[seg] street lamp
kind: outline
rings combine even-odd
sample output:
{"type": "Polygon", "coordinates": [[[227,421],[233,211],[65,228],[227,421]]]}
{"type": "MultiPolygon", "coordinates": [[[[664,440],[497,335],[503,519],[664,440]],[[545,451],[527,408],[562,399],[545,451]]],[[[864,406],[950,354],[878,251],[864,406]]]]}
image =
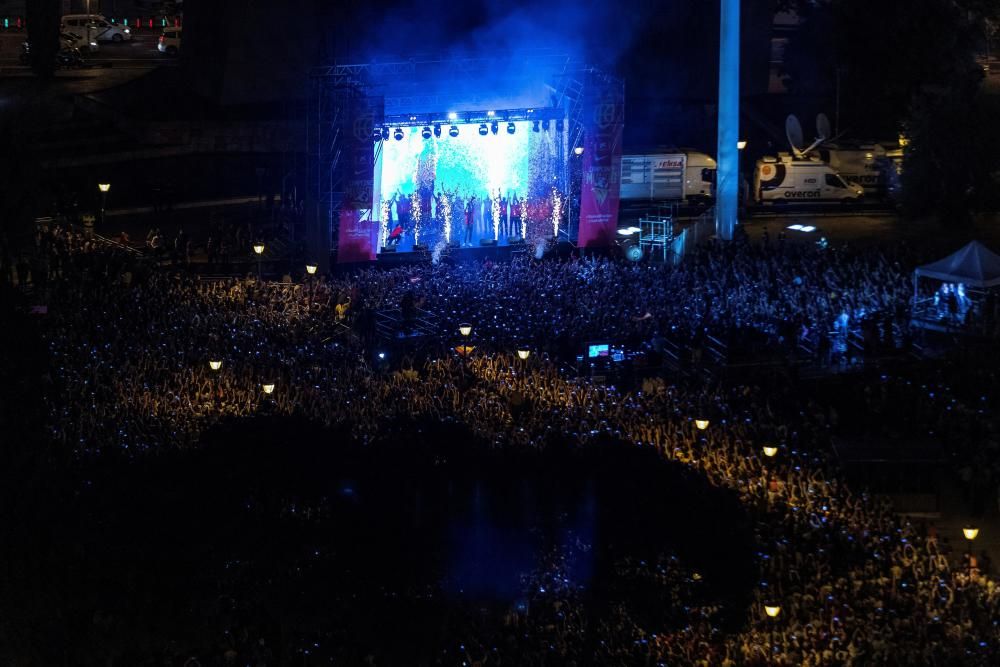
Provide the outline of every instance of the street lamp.
{"type": "Polygon", "coordinates": [[[305,268],[308,275],[313,275],[316,273],[318,267],[316,265],[312,264],[307,264],[305,268]]]}
{"type": "Polygon", "coordinates": [[[214,371],[219,371],[222,366],[222,360],[210,360],[209,363],[210,368],[214,371]]]}
{"type": "Polygon", "coordinates": [[[979,528],[971,525],[967,525],[962,529],[963,535],[967,542],[968,548],[967,553],[970,575],[973,567],[972,544],[977,537],[979,533],[979,528]]]}
{"type": "Polygon", "coordinates": [[[781,614],[781,609],[780,605],[769,605],[765,604],[764,609],[766,615],[770,618],[772,622],[770,626],[770,641],[768,649],[768,663],[771,664],[774,651],[774,628],[777,617],[781,614]]]}
{"type": "Polygon", "coordinates": [[[695,419],[695,425],[698,430],[703,430],[707,429],[710,423],[708,419],[695,419]]]}
{"type": "Polygon", "coordinates": [[[458,329],[461,335],[466,338],[470,336],[472,331],[472,325],[470,324],[464,323],[459,325],[458,329]]]}
{"type": "Polygon", "coordinates": [[[517,356],[522,360],[527,360],[530,356],[531,353],[530,350],[524,349],[518,349],[517,352],[517,356]]]}
{"type": "Polygon", "coordinates": [[[261,261],[262,255],[265,249],[265,244],[259,241],[254,243],[252,247],[254,252],[258,257],[258,279],[261,280],[261,261]]]}
{"type": "Polygon", "coordinates": [[[267,384],[263,384],[262,387],[264,393],[269,395],[273,393],[275,386],[272,382],[267,384]]]}
{"type": "Polygon", "coordinates": [[[772,445],[765,445],[763,448],[763,453],[768,457],[773,457],[777,454],[778,448],[772,445]]]}
{"type": "Polygon", "coordinates": [[[102,227],[104,226],[105,218],[106,198],[111,186],[110,183],[99,183],[98,186],[101,196],[100,219],[102,227]]]}

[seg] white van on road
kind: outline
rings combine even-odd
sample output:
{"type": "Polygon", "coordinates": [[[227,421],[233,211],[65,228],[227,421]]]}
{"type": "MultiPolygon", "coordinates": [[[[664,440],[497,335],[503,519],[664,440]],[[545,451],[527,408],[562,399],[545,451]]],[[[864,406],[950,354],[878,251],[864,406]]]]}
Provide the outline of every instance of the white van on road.
{"type": "Polygon", "coordinates": [[[71,31],[85,37],[89,34],[91,41],[109,41],[119,43],[132,40],[131,30],[126,26],[111,23],[103,15],[95,14],[69,14],[61,17],[61,28],[62,32],[71,31]]]}
{"type": "Polygon", "coordinates": [[[846,180],[826,163],[815,159],[797,159],[786,153],[779,153],[778,157],[764,157],[756,163],[754,179],[754,195],[757,202],[794,202],[839,201],[844,202],[860,200],[864,194],[864,187],[846,180]]]}

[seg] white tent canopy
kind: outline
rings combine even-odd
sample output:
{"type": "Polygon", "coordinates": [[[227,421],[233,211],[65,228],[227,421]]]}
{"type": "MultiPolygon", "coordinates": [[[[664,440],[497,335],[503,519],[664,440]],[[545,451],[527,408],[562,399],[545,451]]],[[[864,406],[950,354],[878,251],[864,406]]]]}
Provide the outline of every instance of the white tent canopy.
{"type": "Polygon", "coordinates": [[[919,277],[936,279],[947,282],[962,283],[969,287],[984,288],[1000,286],[1000,257],[978,241],[973,241],[956,252],[940,260],[918,267],[915,272],[915,280],[919,277]]]}

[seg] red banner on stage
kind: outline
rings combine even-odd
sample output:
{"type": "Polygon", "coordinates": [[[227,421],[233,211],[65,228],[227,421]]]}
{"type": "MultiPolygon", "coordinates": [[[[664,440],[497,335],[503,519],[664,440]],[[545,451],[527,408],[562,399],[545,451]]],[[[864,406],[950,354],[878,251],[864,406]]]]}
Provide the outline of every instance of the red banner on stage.
{"type": "Polygon", "coordinates": [[[339,210],[337,262],[343,263],[375,261],[378,241],[379,222],[372,220],[374,165],[373,131],[375,124],[378,100],[361,98],[353,101],[351,131],[344,134],[344,151],[341,158],[347,161],[345,165],[345,195],[339,210]]]}
{"type": "Polygon", "coordinates": [[[606,82],[595,81],[589,84],[584,106],[587,111],[584,128],[585,134],[579,220],[578,244],[583,247],[608,247],[615,238],[618,217],[621,173],[622,140],[624,121],[624,96],[621,82],[612,81],[606,82]]]}

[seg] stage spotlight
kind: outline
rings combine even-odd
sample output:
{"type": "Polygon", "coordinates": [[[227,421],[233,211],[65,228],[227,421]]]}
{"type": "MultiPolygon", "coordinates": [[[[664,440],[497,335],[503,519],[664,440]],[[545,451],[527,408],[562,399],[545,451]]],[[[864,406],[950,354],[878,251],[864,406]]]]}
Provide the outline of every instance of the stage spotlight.
{"type": "Polygon", "coordinates": [[[542,128],[544,131],[548,131],[550,127],[550,122],[548,118],[542,120],[542,128]]]}
{"type": "Polygon", "coordinates": [[[382,140],[383,138],[381,129],[375,128],[373,132],[373,141],[376,143],[382,140]]]}
{"type": "Polygon", "coordinates": [[[452,125],[449,130],[449,136],[453,138],[460,136],[459,135],[459,130],[458,126],[454,125],[452,125]]]}
{"type": "Polygon", "coordinates": [[[486,124],[482,123],[479,128],[479,133],[481,136],[485,136],[488,134],[489,130],[486,124]]]}
{"type": "Polygon", "coordinates": [[[426,140],[431,138],[432,132],[431,128],[426,126],[422,129],[421,134],[422,138],[426,140]]]}
{"type": "Polygon", "coordinates": [[[451,120],[456,120],[458,116],[456,112],[449,112],[448,115],[448,119],[451,120]]]}
{"type": "Polygon", "coordinates": [[[493,134],[496,135],[499,129],[498,122],[494,120],[491,124],[490,128],[493,134]]]}
{"type": "Polygon", "coordinates": [[[388,127],[383,127],[381,131],[383,141],[384,140],[388,140],[390,136],[390,131],[388,127]]]}
{"type": "Polygon", "coordinates": [[[540,131],[540,122],[536,119],[533,124],[533,132],[537,132],[536,133],[540,131]]]}
{"type": "Polygon", "coordinates": [[[440,124],[435,124],[433,130],[434,135],[436,138],[440,138],[442,132],[440,124]]]}
{"type": "Polygon", "coordinates": [[[562,119],[557,119],[556,122],[556,131],[561,133],[564,129],[564,123],[562,119]]]}
{"type": "Polygon", "coordinates": [[[403,139],[404,135],[403,130],[400,128],[396,128],[393,135],[394,137],[397,141],[401,141],[403,139]]]}
{"type": "Polygon", "coordinates": [[[507,133],[510,134],[514,134],[516,130],[516,127],[514,122],[508,122],[507,129],[507,133]]]}
{"type": "Polygon", "coordinates": [[[491,110],[487,112],[487,114],[489,117],[493,117],[495,115],[495,111],[491,110]]]}

